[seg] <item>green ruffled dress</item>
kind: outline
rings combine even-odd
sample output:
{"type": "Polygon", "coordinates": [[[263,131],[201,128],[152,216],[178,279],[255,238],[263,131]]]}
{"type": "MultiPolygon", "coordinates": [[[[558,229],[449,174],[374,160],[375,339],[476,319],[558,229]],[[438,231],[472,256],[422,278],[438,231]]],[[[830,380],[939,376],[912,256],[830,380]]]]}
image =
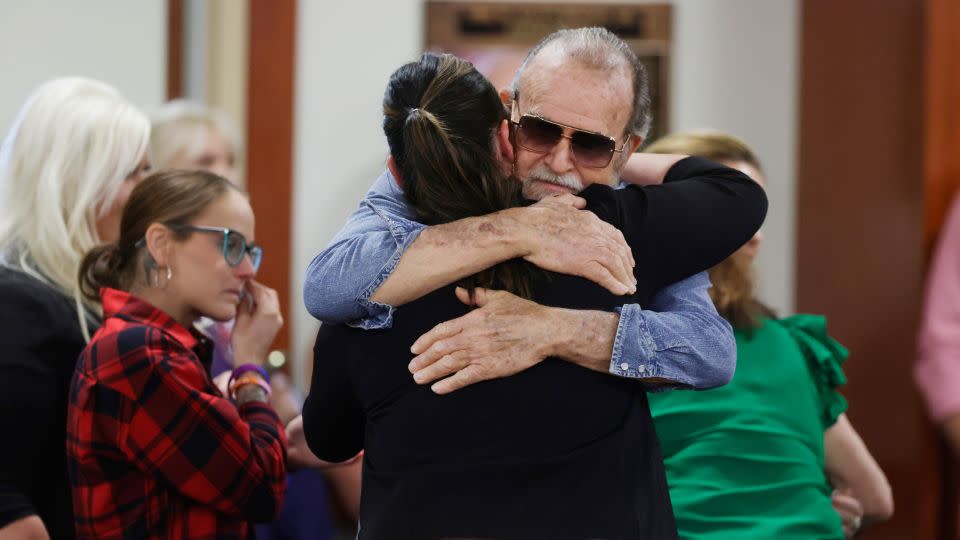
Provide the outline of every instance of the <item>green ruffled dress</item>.
{"type": "Polygon", "coordinates": [[[831,503],[831,490],[825,475],[823,434],[847,408],[846,400],[834,389],[847,382],[840,367],[848,354],[845,348],[827,335],[824,316],[799,315],[780,320],[766,319],[754,332],[735,331],[738,354],[736,372],[731,384],[705,392],[675,391],[650,395],[650,405],[660,442],[679,534],[682,539],[740,540],[751,539],[843,539],[842,524],[831,503]]]}

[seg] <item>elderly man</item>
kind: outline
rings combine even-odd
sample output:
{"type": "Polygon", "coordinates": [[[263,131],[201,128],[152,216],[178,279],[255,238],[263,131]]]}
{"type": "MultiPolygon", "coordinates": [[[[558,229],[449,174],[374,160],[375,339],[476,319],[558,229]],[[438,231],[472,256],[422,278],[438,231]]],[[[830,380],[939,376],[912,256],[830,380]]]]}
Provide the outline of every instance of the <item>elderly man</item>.
{"type": "MultiPolygon", "coordinates": [[[[588,278],[619,295],[635,291],[632,256],[618,231],[578,208],[584,201],[571,195],[593,183],[617,184],[620,179],[637,184],[660,184],[673,162],[634,154],[650,125],[650,103],[645,70],[625,42],[602,28],[556,31],[532,49],[517,74],[512,89],[500,93],[511,112],[516,150],[516,177],[523,180],[526,197],[541,200],[536,205],[429,227],[415,222],[390,171],[379,178],[346,225],[309,266],[304,292],[306,307],[318,320],[370,329],[390,327],[394,308],[457,280],[508,259],[520,257],[546,269],[588,278]],[[612,140],[612,149],[598,147],[603,138],[612,140]]],[[[411,369],[418,384],[434,383],[433,390],[443,394],[483,380],[511,375],[543,361],[544,351],[587,368],[637,380],[645,384],[704,389],[726,384],[734,372],[735,350],[730,326],[718,315],[708,295],[709,281],[704,272],[661,290],[646,307],[625,304],[619,313],[565,310],[535,306],[499,290],[477,298],[482,306],[467,315],[440,325],[414,343],[411,369]]]]}

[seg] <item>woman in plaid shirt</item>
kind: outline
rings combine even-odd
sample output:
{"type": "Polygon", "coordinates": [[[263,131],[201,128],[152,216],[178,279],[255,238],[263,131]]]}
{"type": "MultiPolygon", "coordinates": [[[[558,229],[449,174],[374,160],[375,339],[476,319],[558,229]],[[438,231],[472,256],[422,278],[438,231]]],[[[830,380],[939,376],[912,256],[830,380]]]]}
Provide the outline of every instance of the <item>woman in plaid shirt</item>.
{"type": "Polygon", "coordinates": [[[161,173],[146,179],[133,191],[123,213],[119,241],[89,251],[80,268],[80,286],[84,296],[101,298],[105,320],[79,359],[71,387],[67,427],[67,446],[77,533],[80,538],[246,538],[249,522],[271,520],[282,503],[285,473],[285,440],[281,422],[268,403],[269,383],[261,365],[282,322],[276,292],[253,281],[263,251],[253,243],[254,217],[246,196],[221,177],[200,171],[161,173]],[[191,325],[201,315],[218,320],[236,319],[232,342],[238,366],[232,376],[227,398],[209,377],[210,345],[191,325]]]}

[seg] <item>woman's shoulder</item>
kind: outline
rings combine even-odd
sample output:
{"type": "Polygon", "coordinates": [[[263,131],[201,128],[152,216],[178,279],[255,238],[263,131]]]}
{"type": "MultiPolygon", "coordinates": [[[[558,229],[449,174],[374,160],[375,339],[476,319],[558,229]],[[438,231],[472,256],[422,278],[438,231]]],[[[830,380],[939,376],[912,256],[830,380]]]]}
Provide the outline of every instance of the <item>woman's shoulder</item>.
{"type": "Polygon", "coordinates": [[[76,333],[80,333],[76,312],[70,299],[51,285],[24,272],[6,267],[0,267],[0,296],[4,300],[0,309],[0,319],[3,323],[0,328],[9,331],[18,331],[23,328],[63,332],[65,325],[70,328],[76,327],[76,333]]]}
{"type": "Polygon", "coordinates": [[[62,373],[71,371],[78,355],[84,346],[84,340],[76,313],[69,299],[51,286],[34,277],[13,269],[0,266],[0,348],[6,353],[0,356],[0,364],[7,366],[19,365],[30,366],[30,370],[51,370],[62,373]]]}
{"type": "Polygon", "coordinates": [[[824,407],[822,420],[825,426],[831,425],[838,415],[846,409],[846,400],[837,392],[837,388],[846,384],[847,379],[841,367],[849,355],[848,350],[827,333],[827,320],[823,315],[799,314],[774,321],[785,330],[796,343],[805,359],[824,407]]]}

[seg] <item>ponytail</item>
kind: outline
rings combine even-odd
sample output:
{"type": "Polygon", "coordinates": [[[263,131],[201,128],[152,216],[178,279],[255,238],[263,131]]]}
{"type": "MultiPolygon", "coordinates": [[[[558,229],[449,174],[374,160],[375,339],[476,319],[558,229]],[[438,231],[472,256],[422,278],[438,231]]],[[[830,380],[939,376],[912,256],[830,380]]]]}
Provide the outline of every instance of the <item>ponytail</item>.
{"type": "Polygon", "coordinates": [[[99,303],[100,299],[99,290],[105,287],[121,289],[121,278],[125,262],[116,243],[111,243],[98,246],[90,250],[81,261],[79,272],[79,280],[80,292],[87,301],[99,303]]]}

